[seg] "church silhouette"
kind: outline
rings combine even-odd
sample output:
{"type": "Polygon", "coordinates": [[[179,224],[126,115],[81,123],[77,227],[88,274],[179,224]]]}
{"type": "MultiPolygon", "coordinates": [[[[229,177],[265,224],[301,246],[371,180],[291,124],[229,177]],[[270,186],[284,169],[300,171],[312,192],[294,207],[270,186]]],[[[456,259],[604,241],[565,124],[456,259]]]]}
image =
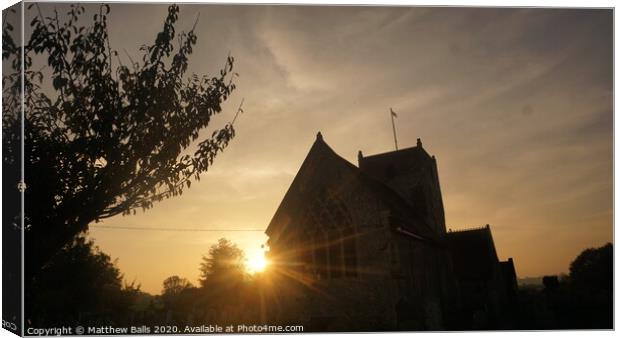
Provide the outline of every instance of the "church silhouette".
{"type": "Polygon", "coordinates": [[[499,262],[489,224],[480,228],[447,232],[436,158],[428,154],[419,138],[415,147],[369,156],[358,153],[358,167],[352,164],[333,151],[319,132],[316,139],[266,230],[272,269],[279,276],[274,284],[278,291],[278,301],[271,304],[269,309],[270,321],[286,323],[303,323],[309,331],[359,331],[484,329],[509,328],[512,324],[511,311],[514,305],[517,288],[515,268],[512,259],[499,262]]]}

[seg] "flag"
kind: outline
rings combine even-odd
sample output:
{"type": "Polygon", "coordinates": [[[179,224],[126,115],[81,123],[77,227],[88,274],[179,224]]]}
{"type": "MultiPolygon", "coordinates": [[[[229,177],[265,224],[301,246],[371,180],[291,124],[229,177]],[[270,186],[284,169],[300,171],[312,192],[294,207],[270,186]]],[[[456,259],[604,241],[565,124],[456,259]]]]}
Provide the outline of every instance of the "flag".
{"type": "Polygon", "coordinates": [[[392,117],[397,117],[397,115],[392,109],[391,107],[390,110],[392,117]]]}

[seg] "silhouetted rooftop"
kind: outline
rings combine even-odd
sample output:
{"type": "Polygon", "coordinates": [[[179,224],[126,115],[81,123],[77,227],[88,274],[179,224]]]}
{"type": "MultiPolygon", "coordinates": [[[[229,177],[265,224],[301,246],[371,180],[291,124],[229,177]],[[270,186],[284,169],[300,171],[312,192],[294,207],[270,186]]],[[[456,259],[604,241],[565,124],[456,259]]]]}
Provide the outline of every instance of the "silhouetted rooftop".
{"type": "Polygon", "coordinates": [[[451,250],[452,257],[456,274],[463,280],[468,280],[491,279],[493,275],[493,271],[498,260],[489,226],[486,227],[447,232],[446,240],[451,250]]]}
{"type": "Polygon", "coordinates": [[[432,160],[432,158],[423,148],[419,138],[417,146],[368,156],[362,156],[361,150],[358,156],[359,168],[365,173],[382,181],[386,181],[396,176],[403,174],[410,174],[420,167],[432,160]]]}
{"type": "MultiPolygon", "coordinates": [[[[324,140],[322,134],[318,132],[316,139],[298,171],[268,227],[266,232],[270,237],[275,227],[285,226],[286,220],[283,211],[288,209],[287,213],[293,213],[304,204],[300,199],[299,193],[300,177],[306,174],[312,165],[311,163],[321,161],[323,167],[329,163],[344,165],[351,173],[359,178],[360,182],[388,205],[397,224],[391,224],[402,228],[426,239],[437,239],[437,236],[410,205],[396,192],[378,178],[365,173],[332,150],[324,140]]],[[[393,152],[371,156],[373,158],[398,153],[393,159],[398,160],[404,153],[406,158],[412,152],[418,153],[422,151],[428,157],[425,151],[419,146],[393,152]]]]}

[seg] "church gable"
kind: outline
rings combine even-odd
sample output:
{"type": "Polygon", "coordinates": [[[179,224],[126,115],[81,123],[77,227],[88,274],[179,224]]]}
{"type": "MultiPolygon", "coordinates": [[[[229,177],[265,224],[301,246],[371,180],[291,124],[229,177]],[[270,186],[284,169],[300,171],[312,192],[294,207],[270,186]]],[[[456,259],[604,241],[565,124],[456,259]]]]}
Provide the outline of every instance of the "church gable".
{"type": "Polygon", "coordinates": [[[321,220],[320,224],[324,227],[334,227],[337,222],[350,216],[344,216],[343,203],[338,200],[338,196],[347,185],[355,184],[357,173],[357,168],[339,156],[324,142],[320,132],[315,141],[271,221],[266,231],[267,235],[276,240],[294,220],[297,227],[304,225],[298,222],[305,219],[307,224],[321,220]]]}

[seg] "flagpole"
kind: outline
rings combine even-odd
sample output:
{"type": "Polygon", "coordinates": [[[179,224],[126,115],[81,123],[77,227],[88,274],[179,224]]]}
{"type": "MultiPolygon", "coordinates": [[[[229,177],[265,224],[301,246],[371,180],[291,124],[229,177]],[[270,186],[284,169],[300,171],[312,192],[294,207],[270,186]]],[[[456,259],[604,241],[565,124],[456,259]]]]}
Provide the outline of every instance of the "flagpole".
{"type": "Polygon", "coordinates": [[[392,109],[390,107],[390,113],[393,130],[394,141],[395,145],[395,149],[398,150],[398,148],[396,132],[394,118],[394,114],[392,109]]]}

